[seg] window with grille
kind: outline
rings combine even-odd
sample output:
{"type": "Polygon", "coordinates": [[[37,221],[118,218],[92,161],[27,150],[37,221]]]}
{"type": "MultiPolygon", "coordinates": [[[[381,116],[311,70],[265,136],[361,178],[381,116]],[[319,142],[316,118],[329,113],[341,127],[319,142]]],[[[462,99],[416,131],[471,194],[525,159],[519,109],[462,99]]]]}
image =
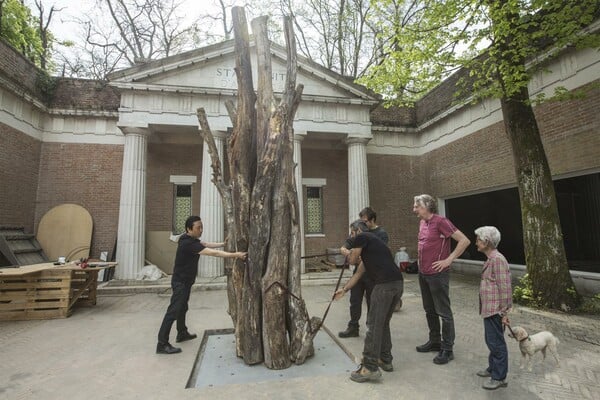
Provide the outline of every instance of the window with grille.
{"type": "Polygon", "coordinates": [[[175,185],[174,187],[174,199],[173,222],[173,234],[179,234],[185,232],[185,221],[192,213],[192,185],[175,185]]]}
{"type": "Polygon", "coordinates": [[[306,214],[307,218],[306,229],[306,234],[323,234],[323,210],[322,187],[309,187],[306,187],[307,193],[306,214]]]}

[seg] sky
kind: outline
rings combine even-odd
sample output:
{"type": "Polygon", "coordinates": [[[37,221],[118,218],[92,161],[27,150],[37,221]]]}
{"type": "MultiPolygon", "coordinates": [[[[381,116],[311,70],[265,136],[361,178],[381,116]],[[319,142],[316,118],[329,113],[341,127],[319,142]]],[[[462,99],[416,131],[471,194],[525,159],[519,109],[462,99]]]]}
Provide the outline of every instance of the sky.
{"type": "MultiPolygon", "coordinates": [[[[80,27],[75,21],[77,18],[81,18],[93,10],[96,0],[42,0],[45,9],[48,10],[54,5],[56,9],[63,8],[63,10],[53,16],[50,29],[59,41],[70,40],[77,42],[84,40],[78,34],[80,27]]],[[[180,0],[182,4],[181,10],[185,10],[186,19],[191,22],[198,18],[200,14],[212,9],[217,11],[216,0],[180,0]]],[[[25,4],[31,8],[34,15],[37,15],[37,10],[35,6],[34,0],[25,0],[25,4]]],[[[233,0],[228,0],[228,3],[234,3],[237,5],[243,5],[243,1],[233,0]]]]}

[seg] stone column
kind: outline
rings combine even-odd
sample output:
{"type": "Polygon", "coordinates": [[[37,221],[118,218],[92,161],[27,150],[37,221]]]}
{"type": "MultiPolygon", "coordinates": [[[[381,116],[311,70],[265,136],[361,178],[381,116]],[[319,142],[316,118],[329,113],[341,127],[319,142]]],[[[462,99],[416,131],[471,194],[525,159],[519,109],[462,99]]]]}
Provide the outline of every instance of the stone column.
{"type": "Polygon", "coordinates": [[[356,220],[360,211],[365,207],[369,206],[369,190],[366,145],[370,139],[366,138],[360,138],[350,137],[345,140],[348,146],[348,166],[349,218],[349,222],[356,220]]]}
{"type": "MultiPolygon", "coordinates": [[[[223,242],[224,238],[224,216],[221,197],[215,185],[212,181],[212,176],[211,159],[208,153],[208,146],[203,144],[202,166],[201,177],[200,216],[203,222],[204,229],[201,240],[205,242],[223,242]]],[[[216,257],[207,257],[201,256],[199,260],[198,276],[213,278],[223,275],[224,271],[224,259],[216,257]]],[[[217,131],[212,131],[221,161],[223,161],[223,145],[225,138],[225,132],[217,131]]]]}
{"type": "MultiPolygon", "coordinates": [[[[302,174],[301,142],[305,139],[305,135],[301,134],[294,134],[293,160],[296,165],[294,172],[295,176],[296,187],[298,198],[300,236],[301,252],[301,256],[305,256],[304,229],[304,214],[303,197],[302,174]]],[[[301,272],[305,273],[305,263],[303,259],[301,262],[301,272]]]]}
{"type": "Polygon", "coordinates": [[[122,178],[120,198],[116,261],[119,263],[114,273],[118,279],[135,279],[145,263],[145,217],[147,140],[148,132],[147,128],[129,127],[120,127],[125,136],[122,172],[122,178]]]}

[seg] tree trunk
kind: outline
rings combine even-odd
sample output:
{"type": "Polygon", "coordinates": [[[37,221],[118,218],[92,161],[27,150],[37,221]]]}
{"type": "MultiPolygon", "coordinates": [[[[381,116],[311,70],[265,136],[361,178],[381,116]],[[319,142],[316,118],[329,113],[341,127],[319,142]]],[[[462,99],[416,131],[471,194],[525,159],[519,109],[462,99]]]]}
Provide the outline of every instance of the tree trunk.
{"type": "Polygon", "coordinates": [[[233,122],[234,130],[229,142],[230,155],[229,159],[234,199],[237,211],[236,227],[239,231],[237,247],[240,251],[249,250],[247,264],[238,263],[238,269],[234,269],[232,278],[238,313],[235,320],[238,355],[243,356],[245,363],[252,364],[262,362],[262,346],[260,338],[260,289],[259,284],[262,270],[257,270],[255,252],[250,250],[251,243],[249,243],[251,220],[251,198],[255,181],[256,155],[255,147],[256,117],[255,111],[256,97],[253,86],[248,29],[244,9],[235,7],[232,12],[232,16],[235,39],[236,69],[238,88],[238,103],[233,122]]]}
{"type": "MultiPolygon", "coordinates": [[[[294,180],[293,145],[293,119],[300,102],[303,86],[295,87],[297,66],[295,44],[291,20],[285,19],[288,64],[285,90],[278,105],[273,94],[270,43],[268,38],[266,17],[257,18],[252,23],[256,43],[258,75],[258,96],[254,93],[247,26],[242,7],[234,7],[233,12],[238,90],[238,105],[226,101],[227,109],[233,124],[233,131],[228,143],[230,185],[223,183],[217,151],[210,150],[214,180],[222,196],[225,209],[228,235],[227,250],[248,251],[247,263],[234,263],[228,282],[229,307],[236,333],[236,352],[248,365],[264,361],[267,368],[280,369],[289,367],[292,361],[299,364],[312,354],[316,322],[311,325],[300,290],[300,238],[298,201],[294,180]]],[[[203,110],[199,109],[198,115],[204,139],[209,149],[216,148],[203,110]]]]}
{"type": "Polygon", "coordinates": [[[520,199],[523,229],[525,254],[528,274],[531,278],[534,297],[540,300],[540,304],[553,308],[566,310],[573,307],[579,302],[568,267],[552,178],[534,113],[529,101],[529,94],[526,86],[514,97],[501,99],[504,122],[511,144],[520,199]]]}

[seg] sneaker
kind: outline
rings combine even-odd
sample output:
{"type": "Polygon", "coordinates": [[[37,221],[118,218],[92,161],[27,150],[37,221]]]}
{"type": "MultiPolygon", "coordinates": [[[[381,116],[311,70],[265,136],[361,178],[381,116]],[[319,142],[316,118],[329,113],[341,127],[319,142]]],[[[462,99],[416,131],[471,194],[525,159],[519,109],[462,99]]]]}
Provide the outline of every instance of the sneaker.
{"type": "Polygon", "coordinates": [[[174,354],[182,352],[181,348],[178,348],[174,347],[169,343],[164,344],[158,343],[156,349],[156,353],[159,354],[174,354]]]}
{"type": "Polygon", "coordinates": [[[491,380],[485,382],[482,386],[484,389],[489,390],[493,390],[497,389],[501,387],[506,387],[508,383],[504,380],[499,380],[489,379],[491,380]]]}
{"type": "Polygon", "coordinates": [[[428,341],[428,342],[422,345],[416,347],[417,352],[425,353],[426,352],[432,352],[434,351],[439,352],[441,349],[441,344],[439,343],[434,343],[430,341],[428,341]]]}
{"type": "Polygon", "coordinates": [[[441,350],[438,354],[433,360],[434,363],[439,365],[446,364],[450,361],[454,359],[453,352],[448,350],[441,350]]]}
{"type": "Polygon", "coordinates": [[[361,383],[366,382],[370,380],[376,380],[380,379],[382,375],[379,369],[372,371],[368,369],[361,364],[357,370],[351,373],[350,380],[361,383]]]}
{"type": "Polygon", "coordinates": [[[393,369],[393,365],[390,361],[390,363],[386,363],[379,359],[378,362],[378,367],[382,369],[383,371],[388,372],[392,372],[394,368],[393,369]]]}
{"type": "Polygon", "coordinates": [[[402,300],[399,300],[399,301],[396,305],[394,309],[394,312],[399,312],[401,309],[403,304],[402,300]]]}
{"type": "Polygon", "coordinates": [[[480,377],[491,377],[491,373],[488,369],[484,369],[477,372],[476,375],[480,377]]]}
{"type": "Polygon", "coordinates": [[[339,332],[338,335],[341,338],[358,337],[359,335],[359,329],[358,327],[348,326],[346,330],[344,331],[339,332]]]}
{"type": "Polygon", "coordinates": [[[195,334],[191,334],[187,331],[183,333],[177,335],[176,340],[177,343],[195,339],[198,336],[195,334]]]}

